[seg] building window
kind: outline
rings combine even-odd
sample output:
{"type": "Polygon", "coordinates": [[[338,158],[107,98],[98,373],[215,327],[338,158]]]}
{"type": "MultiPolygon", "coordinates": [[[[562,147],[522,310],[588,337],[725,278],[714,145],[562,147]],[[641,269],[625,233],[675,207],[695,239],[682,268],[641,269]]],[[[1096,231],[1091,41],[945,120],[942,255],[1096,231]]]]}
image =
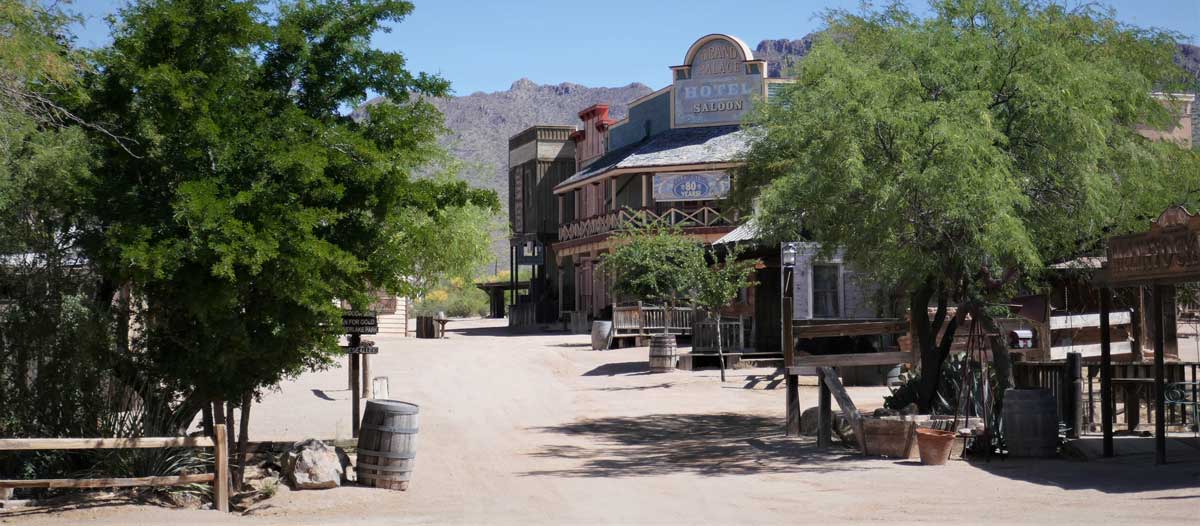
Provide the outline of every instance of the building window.
{"type": "Polygon", "coordinates": [[[839,295],[840,268],[836,265],[813,265],[812,271],[813,286],[812,290],[813,298],[813,318],[840,318],[839,295]]]}

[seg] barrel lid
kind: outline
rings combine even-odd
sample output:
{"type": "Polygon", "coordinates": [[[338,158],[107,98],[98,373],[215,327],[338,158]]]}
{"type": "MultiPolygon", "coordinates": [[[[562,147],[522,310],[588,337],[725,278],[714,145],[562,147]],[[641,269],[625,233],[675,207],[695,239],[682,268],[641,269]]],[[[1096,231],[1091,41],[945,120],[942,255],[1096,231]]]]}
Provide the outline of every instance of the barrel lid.
{"type": "Polygon", "coordinates": [[[387,412],[397,414],[415,414],[419,413],[419,406],[415,404],[396,400],[378,399],[372,399],[367,401],[368,405],[374,404],[384,407],[387,412]]]}

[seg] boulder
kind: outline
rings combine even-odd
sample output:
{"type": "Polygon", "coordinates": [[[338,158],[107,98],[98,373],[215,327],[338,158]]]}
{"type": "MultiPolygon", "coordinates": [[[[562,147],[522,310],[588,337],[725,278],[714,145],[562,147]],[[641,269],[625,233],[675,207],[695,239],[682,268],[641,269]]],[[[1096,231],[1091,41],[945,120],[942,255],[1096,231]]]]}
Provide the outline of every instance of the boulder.
{"type": "Polygon", "coordinates": [[[290,450],[286,453],[283,464],[283,475],[293,489],[325,489],[339,486],[345,475],[345,468],[335,449],[316,439],[309,439],[295,443],[290,450]]]}
{"type": "MultiPolygon", "coordinates": [[[[800,431],[803,436],[816,436],[817,432],[818,415],[819,407],[811,407],[802,411],[800,422],[800,431]]],[[[853,436],[849,422],[840,411],[833,411],[833,434],[845,441],[851,440],[853,436]]]]}

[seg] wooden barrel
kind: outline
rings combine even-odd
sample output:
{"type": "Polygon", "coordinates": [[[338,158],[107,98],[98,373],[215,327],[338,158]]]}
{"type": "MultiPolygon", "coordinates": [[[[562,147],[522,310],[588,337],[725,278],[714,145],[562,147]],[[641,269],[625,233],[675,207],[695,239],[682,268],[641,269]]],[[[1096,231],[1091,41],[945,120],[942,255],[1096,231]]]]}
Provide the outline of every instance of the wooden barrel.
{"type": "Polygon", "coordinates": [[[415,460],[419,406],[401,401],[375,399],[367,401],[359,433],[356,471],[359,484],[387,489],[407,490],[415,460]]]}
{"type": "Polygon", "coordinates": [[[437,337],[436,332],[436,327],[433,316],[417,316],[417,338],[428,339],[432,339],[437,337]]]}
{"type": "Polygon", "coordinates": [[[598,320],[592,322],[591,338],[593,350],[607,350],[611,345],[613,337],[613,322],[598,320]]]}
{"type": "Polygon", "coordinates": [[[677,357],[676,354],[676,340],[674,335],[669,334],[665,335],[661,334],[651,335],[651,341],[649,349],[649,368],[651,372],[669,372],[675,369],[677,357]]]}
{"type": "Polygon", "coordinates": [[[1010,455],[1016,457],[1054,457],[1057,453],[1058,431],[1058,422],[1055,396],[1049,389],[1009,389],[1004,392],[1003,409],[1004,437],[1010,455]]]}

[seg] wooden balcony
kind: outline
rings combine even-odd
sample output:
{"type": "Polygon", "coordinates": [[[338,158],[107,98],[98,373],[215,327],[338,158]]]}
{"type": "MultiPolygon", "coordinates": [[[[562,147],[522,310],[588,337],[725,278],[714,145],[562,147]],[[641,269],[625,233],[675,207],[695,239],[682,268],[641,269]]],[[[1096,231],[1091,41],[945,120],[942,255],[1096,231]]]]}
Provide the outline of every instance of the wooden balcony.
{"type": "Polygon", "coordinates": [[[624,208],[588,218],[564,224],[559,226],[559,241],[568,241],[611,232],[627,228],[632,228],[654,224],[662,224],[684,228],[695,227],[732,226],[736,224],[736,215],[731,212],[724,212],[711,207],[703,207],[694,209],[671,208],[660,213],[648,208],[636,209],[624,208]]]}

